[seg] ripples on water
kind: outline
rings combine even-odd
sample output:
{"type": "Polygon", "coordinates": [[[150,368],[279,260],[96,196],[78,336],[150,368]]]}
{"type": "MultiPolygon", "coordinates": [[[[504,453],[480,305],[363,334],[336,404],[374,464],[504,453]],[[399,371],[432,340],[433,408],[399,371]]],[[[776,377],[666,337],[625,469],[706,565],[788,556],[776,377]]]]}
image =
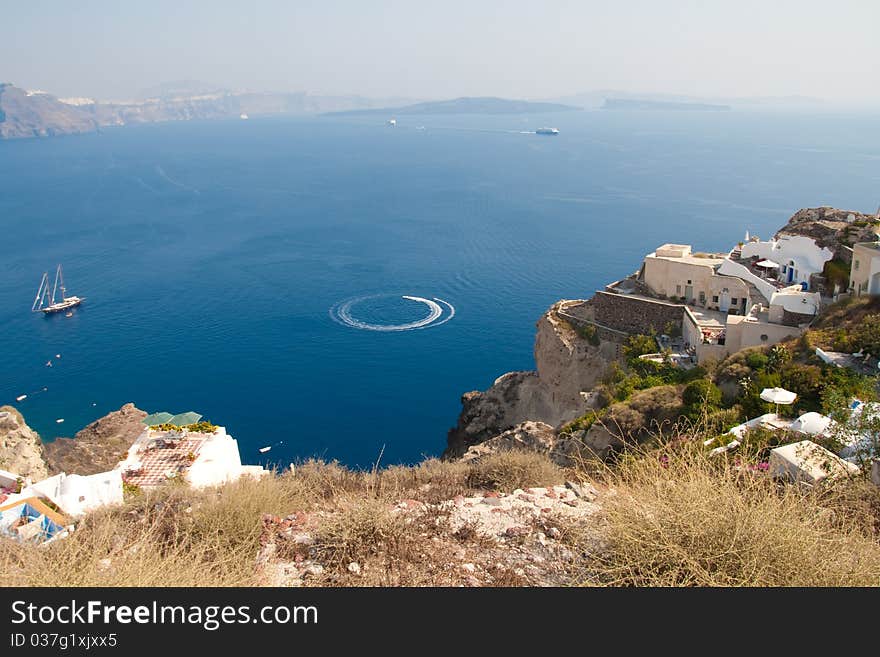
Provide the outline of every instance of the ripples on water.
{"type": "Polygon", "coordinates": [[[282,462],[313,455],[368,466],[384,448],[383,462],[413,461],[444,449],[446,431],[456,420],[461,392],[485,387],[506,370],[531,368],[534,325],[542,311],[558,298],[580,298],[637,268],[643,254],[663,242],[689,242],[702,249],[726,249],[748,231],[767,237],[798,207],[825,204],[874,211],[880,126],[874,118],[760,116],[732,113],[678,115],[588,112],[529,117],[419,117],[419,132],[400,119],[398,131],[365,120],[265,119],[129,127],[88,136],[0,143],[0,215],[3,221],[4,257],[0,259],[0,324],[5,344],[0,370],[0,404],[28,392],[19,408],[45,438],[72,431],[130,400],[147,411],[199,411],[238,437],[245,461],[282,462]],[[40,275],[62,261],[70,292],[89,298],[73,318],[34,316],[28,312],[40,275]],[[544,124],[561,128],[555,139],[522,133],[544,124]],[[278,445],[264,456],[256,450],[267,444],[278,445]]]}

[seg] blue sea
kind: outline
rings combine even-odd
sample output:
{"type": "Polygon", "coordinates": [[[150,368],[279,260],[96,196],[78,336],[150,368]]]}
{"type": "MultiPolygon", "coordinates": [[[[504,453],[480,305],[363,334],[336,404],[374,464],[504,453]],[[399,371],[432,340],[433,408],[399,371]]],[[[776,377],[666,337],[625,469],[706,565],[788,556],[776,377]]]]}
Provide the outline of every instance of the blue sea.
{"type": "Polygon", "coordinates": [[[698,249],[728,249],[747,231],[767,238],[801,207],[831,205],[873,213],[880,202],[880,119],[871,116],[591,111],[527,116],[399,116],[397,128],[385,127],[383,118],[273,118],[128,126],[92,135],[0,142],[0,403],[14,403],[45,440],[69,435],[129,400],[148,412],[195,410],[238,437],[245,462],[281,464],[312,456],[358,465],[413,462],[444,450],[446,431],[455,424],[463,391],[486,388],[505,371],[533,368],[534,322],[555,299],[588,297],[597,288],[637,269],[643,255],[665,241],[691,243],[698,249]],[[88,299],[70,318],[29,312],[41,275],[63,263],[68,292],[88,299]],[[544,124],[560,128],[557,137],[528,134],[544,124]],[[408,324],[409,330],[375,330],[408,324]]]}

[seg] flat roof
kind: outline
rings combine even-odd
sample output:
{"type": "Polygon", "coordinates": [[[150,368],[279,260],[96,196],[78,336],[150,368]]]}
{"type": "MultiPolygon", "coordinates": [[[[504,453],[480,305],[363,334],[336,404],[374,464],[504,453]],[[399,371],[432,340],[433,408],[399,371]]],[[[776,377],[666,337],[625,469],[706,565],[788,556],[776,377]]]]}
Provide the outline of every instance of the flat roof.
{"type": "Polygon", "coordinates": [[[645,257],[665,260],[674,262],[678,262],[714,268],[724,261],[724,257],[718,254],[704,255],[698,255],[692,254],[680,256],[673,256],[657,255],[656,252],[652,252],[645,257]]]}

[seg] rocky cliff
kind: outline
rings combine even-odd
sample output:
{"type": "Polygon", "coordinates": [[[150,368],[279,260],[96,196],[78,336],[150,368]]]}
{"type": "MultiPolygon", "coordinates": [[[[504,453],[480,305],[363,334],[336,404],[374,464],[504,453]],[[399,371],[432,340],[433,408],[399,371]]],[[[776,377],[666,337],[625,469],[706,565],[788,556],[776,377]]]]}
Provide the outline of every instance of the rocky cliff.
{"type": "Polygon", "coordinates": [[[84,427],[72,438],[59,438],[43,447],[45,457],[50,473],[54,474],[62,471],[84,475],[98,473],[112,469],[123,459],[128,449],[144,428],[141,420],[148,414],[129,403],[84,427]]]}
{"type": "Polygon", "coordinates": [[[462,410],[456,427],[449,432],[444,458],[461,457],[472,446],[487,441],[526,421],[539,422],[556,427],[581,415],[591,408],[592,401],[589,392],[601,379],[610,363],[617,359],[617,344],[599,340],[591,341],[580,335],[558,313],[560,309],[575,302],[563,300],[553,305],[538,321],[534,353],[537,370],[512,372],[500,376],[488,390],[466,392],[462,398],[462,410]]]}
{"type": "Polygon", "coordinates": [[[0,139],[48,136],[63,134],[73,134],[91,132],[97,129],[98,121],[89,111],[78,106],[63,103],[50,94],[29,92],[9,84],[0,84],[0,139]]]}
{"type": "Polygon", "coordinates": [[[10,406],[1,406],[0,411],[0,468],[34,481],[38,481],[48,476],[48,469],[43,457],[42,443],[38,434],[26,424],[21,414],[14,408],[10,406]]]}
{"type": "Polygon", "coordinates": [[[806,208],[798,211],[791,217],[786,225],[777,232],[776,237],[787,235],[799,235],[812,238],[821,247],[826,247],[832,250],[836,258],[848,264],[851,262],[851,248],[854,243],[875,241],[880,230],[880,215],[870,215],[859,212],[822,206],[817,208],[806,208]]]}

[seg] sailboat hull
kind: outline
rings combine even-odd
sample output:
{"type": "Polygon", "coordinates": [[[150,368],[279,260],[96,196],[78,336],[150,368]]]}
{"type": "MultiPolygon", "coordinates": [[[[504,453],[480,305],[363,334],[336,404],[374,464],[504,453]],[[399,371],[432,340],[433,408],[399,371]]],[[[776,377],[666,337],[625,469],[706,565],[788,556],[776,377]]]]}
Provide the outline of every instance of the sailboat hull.
{"type": "Polygon", "coordinates": [[[80,305],[85,299],[74,296],[66,298],[59,302],[40,309],[41,312],[49,314],[64,311],[80,305]]]}

